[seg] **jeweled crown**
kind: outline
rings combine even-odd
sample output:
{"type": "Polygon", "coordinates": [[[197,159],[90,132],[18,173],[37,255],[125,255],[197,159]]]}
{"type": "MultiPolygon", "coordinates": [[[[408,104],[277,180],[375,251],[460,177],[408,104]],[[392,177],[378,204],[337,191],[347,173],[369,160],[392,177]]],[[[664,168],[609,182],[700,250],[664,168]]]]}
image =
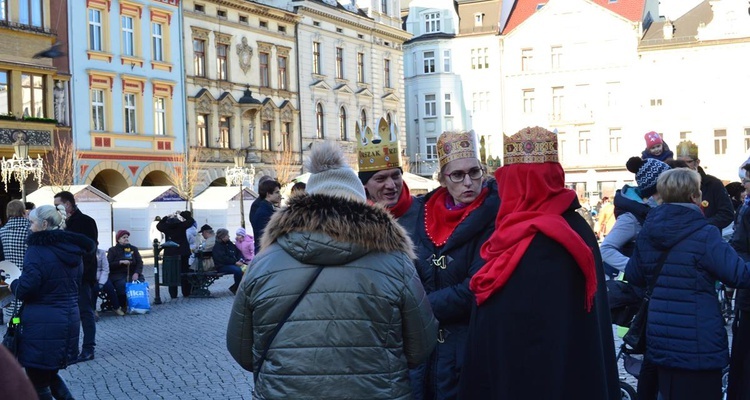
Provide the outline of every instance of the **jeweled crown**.
{"type": "Polygon", "coordinates": [[[539,126],[524,128],[510,137],[504,136],[504,165],[527,163],[559,162],[558,155],[558,142],[557,134],[539,126]]]}
{"type": "Polygon", "coordinates": [[[437,143],[437,149],[440,167],[443,167],[450,162],[458,159],[471,158],[479,159],[479,153],[475,134],[473,130],[467,131],[443,132],[439,137],[437,143]]]}
{"type": "Polygon", "coordinates": [[[368,126],[362,127],[358,121],[355,128],[357,142],[358,162],[360,172],[374,171],[379,171],[387,169],[401,167],[398,130],[397,126],[393,123],[389,125],[384,117],[379,120],[375,132],[368,126]]]}

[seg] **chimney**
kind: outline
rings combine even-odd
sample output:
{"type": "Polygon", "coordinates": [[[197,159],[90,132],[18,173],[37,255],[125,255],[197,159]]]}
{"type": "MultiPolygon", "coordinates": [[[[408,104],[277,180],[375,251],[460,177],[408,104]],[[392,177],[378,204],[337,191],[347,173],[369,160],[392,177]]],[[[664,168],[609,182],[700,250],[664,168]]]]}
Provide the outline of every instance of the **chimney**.
{"type": "Polygon", "coordinates": [[[673,39],[674,27],[670,20],[667,19],[664,25],[663,26],[663,36],[665,40],[669,40],[673,39]]]}

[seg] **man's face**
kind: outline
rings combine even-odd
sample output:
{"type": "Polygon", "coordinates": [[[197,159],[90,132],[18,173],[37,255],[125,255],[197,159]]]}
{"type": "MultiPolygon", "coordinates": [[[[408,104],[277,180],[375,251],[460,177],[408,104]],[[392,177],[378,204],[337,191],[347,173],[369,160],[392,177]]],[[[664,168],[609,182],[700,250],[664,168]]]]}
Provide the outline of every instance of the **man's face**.
{"type": "Polygon", "coordinates": [[[273,192],[266,195],[266,200],[274,204],[279,204],[281,200],[281,195],[280,190],[279,188],[275,188],[273,192]]]}
{"type": "Polygon", "coordinates": [[[218,238],[220,241],[225,243],[229,241],[229,235],[227,235],[225,234],[218,238]]]}
{"type": "Polygon", "coordinates": [[[386,206],[391,207],[396,205],[403,189],[403,176],[399,167],[380,171],[373,175],[364,186],[366,190],[368,198],[371,202],[382,204],[386,206]]]}
{"type": "Polygon", "coordinates": [[[64,202],[63,202],[60,197],[54,198],[54,204],[57,208],[60,204],[63,204],[67,215],[70,216],[74,210],[71,208],[73,208],[70,203],[71,202],[64,202]]]}
{"type": "Polygon", "coordinates": [[[745,171],[745,177],[742,181],[743,186],[745,189],[745,193],[750,193],[750,173],[749,171],[745,171]]]}
{"type": "Polygon", "coordinates": [[[697,170],[698,167],[700,162],[699,159],[693,159],[692,157],[688,156],[681,156],[677,158],[677,159],[681,161],[684,161],[691,170],[697,170]]]}
{"type": "Polygon", "coordinates": [[[206,231],[201,232],[201,234],[204,239],[208,239],[212,234],[212,231],[210,231],[206,230],[206,231]]]}
{"type": "Polygon", "coordinates": [[[662,144],[658,144],[656,145],[655,145],[649,149],[650,154],[657,156],[661,155],[663,151],[663,146],[662,144]]]}

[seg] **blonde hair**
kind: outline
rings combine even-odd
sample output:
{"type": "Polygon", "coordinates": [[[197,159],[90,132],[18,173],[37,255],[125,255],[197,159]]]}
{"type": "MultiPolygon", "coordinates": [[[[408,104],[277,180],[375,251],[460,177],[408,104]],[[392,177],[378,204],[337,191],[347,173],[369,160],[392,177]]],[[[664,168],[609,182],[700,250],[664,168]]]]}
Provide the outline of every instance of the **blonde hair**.
{"type": "Polygon", "coordinates": [[[50,205],[43,205],[31,211],[28,218],[41,222],[45,221],[48,223],[47,230],[61,229],[65,229],[65,217],[66,213],[64,205],[58,205],[57,207],[50,205]]]}
{"type": "Polygon", "coordinates": [[[20,200],[11,200],[6,207],[6,214],[8,218],[15,217],[25,217],[25,204],[20,200]]]}
{"type": "Polygon", "coordinates": [[[663,203],[692,203],[694,197],[701,197],[700,185],[701,179],[699,173],[693,170],[686,168],[676,168],[662,173],[659,177],[657,183],[657,191],[660,196],[663,203]]]}

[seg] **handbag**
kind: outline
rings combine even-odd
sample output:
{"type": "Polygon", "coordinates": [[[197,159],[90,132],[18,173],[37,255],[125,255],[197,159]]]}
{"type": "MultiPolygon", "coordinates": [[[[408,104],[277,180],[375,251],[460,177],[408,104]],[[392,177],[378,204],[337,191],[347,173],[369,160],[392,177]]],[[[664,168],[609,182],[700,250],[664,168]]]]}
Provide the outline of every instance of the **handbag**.
{"type": "Polygon", "coordinates": [[[20,335],[20,316],[23,306],[19,307],[18,305],[19,301],[16,299],[14,302],[14,308],[10,319],[8,323],[6,332],[3,337],[2,344],[5,347],[17,358],[18,356],[18,346],[20,335]]]}
{"type": "Polygon", "coordinates": [[[128,314],[144,314],[150,312],[149,290],[147,282],[133,281],[125,285],[128,308],[128,314]]]}
{"type": "Polygon", "coordinates": [[[633,285],[625,281],[612,279],[605,282],[610,310],[611,322],[619,326],[625,327],[629,327],[632,321],[639,309],[644,297],[644,290],[633,285]]]}
{"type": "Polygon", "coordinates": [[[623,337],[623,342],[629,347],[628,352],[632,354],[644,354],[646,351],[646,332],[648,316],[648,309],[653,291],[657,280],[667,257],[671,249],[661,254],[655,272],[650,281],[641,304],[631,323],[628,331],[623,337]]]}

